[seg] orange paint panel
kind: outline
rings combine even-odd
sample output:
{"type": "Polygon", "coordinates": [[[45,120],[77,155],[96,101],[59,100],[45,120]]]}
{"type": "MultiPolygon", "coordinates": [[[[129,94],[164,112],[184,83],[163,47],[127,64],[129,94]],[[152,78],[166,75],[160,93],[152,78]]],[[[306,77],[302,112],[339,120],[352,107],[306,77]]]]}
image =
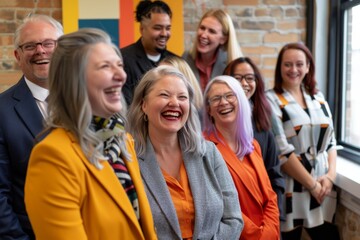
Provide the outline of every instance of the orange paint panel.
{"type": "Polygon", "coordinates": [[[120,42],[119,40],[120,46],[118,47],[124,47],[128,45],[133,43],[136,39],[134,37],[134,21],[135,23],[134,16],[134,1],[132,0],[119,0],[120,2],[120,10],[119,8],[120,14],[119,24],[120,42]]]}

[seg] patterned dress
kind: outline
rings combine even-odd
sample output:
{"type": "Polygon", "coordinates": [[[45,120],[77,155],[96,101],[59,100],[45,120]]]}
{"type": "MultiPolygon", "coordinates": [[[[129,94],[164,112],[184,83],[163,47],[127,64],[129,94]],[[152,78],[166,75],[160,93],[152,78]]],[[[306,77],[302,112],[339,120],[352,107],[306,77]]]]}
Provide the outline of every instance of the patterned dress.
{"type": "MultiPolygon", "coordinates": [[[[328,172],[328,151],[336,147],[336,143],[331,113],[327,103],[324,99],[323,94],[319,92],[311,97],[303,88],[302,91],[308,109],[303,109],[295,100],[290,93],[286,91],[281,94],[277,94],[272,90],[268,90],[266,94],[273,110],[272,123],[273,130],[280,153],[279,159],[282,165],[287,161],[290,154],[294,152],[309,173],[316,179],[328,172]]],[[[284,207],[286,215],[286,221],[281,223],[281,231],[290,231],[299,226],[310,228],[323,224],[326,221],[331,223],[335,213],[336,203],[336,191],[332,190],[329,196],[328,195],[320,206],[307,189],[291,177],[284,173],[286,184],[286,189],[283,198],[284,207]]]]}

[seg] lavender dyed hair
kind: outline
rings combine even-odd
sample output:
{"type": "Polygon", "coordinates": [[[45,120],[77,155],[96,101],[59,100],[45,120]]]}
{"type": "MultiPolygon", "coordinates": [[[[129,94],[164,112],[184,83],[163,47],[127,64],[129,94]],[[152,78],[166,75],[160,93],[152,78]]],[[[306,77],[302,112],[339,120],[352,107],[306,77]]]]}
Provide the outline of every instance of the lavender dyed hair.
{"type": "MultiPolygon", "coordinates": [[[[239,148],[235,154],[240,158],[252,152],[254,148],[252,144],[253,138],[253,132],[251,116],[251,108],[248,100],[238,80],[230,76],[221,75],[214,78],[208,83],[205,89],[204,94],[204,105],[208,110],[210,106],[208,101],[209,99],[208,93],[214,83],[225,83],[235,94],[237,98],[238,102],[238,109],[236,119],[237,124],[236,135],[236,140],[237,138],[239,148]]],[[[204,113],[203,123],[205,136],[214,133],[217,139],[221,141],[218,136],[214,121],[206,110],[204,113]]]]}

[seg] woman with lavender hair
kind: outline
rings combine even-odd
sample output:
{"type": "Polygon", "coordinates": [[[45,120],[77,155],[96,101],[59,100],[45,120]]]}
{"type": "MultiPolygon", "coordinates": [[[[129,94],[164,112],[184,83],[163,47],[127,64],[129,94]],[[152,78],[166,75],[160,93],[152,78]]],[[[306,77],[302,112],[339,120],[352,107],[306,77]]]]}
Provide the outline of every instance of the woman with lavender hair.
{"type": "Polygon", "coordinates": [[[214,142],[216,146],[221,153],[227,165],[237,189],[240,205],[245,207],[241,208],[244,221],[244,228],[239,239],[279,239],[279,211],[277,205],[277,198],[276,194],[273,190],[262,159],[261,150],[258,142],[253,137],[253,133],[250,104],[238,80],[230,76],[218,76],[211,80],[208,84],[204,92],[204,104],[206,112],[204,118],[204,135],[206,139],[214,142]]]}

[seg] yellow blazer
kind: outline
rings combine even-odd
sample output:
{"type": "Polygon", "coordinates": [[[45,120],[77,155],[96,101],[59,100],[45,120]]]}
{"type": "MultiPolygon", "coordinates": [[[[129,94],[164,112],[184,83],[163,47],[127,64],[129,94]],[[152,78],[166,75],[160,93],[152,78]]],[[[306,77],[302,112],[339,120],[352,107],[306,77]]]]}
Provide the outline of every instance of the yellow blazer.
{"type": "Polygon", "coordinates": [[[127,167],[134,183],[139,200],[140,216],[140,224],[137,219],[128,197],[112,168],[107,161],[101,162],[104,168],[100,170],[90,163],[83,153],[78,142],[72,134],[64,129],[59,128],[54,130],[43,140],[34,147],[30,157],[25,186],[25,203],[28,214],[37,239],[42,240],[72,239],[76,240],[91,239],[107,240],[114,239],[157,239],[151,211],[142,182],[132,137],[128,135],[127,147],[132,157],[132,161],[125,161],[127,167]]]}

